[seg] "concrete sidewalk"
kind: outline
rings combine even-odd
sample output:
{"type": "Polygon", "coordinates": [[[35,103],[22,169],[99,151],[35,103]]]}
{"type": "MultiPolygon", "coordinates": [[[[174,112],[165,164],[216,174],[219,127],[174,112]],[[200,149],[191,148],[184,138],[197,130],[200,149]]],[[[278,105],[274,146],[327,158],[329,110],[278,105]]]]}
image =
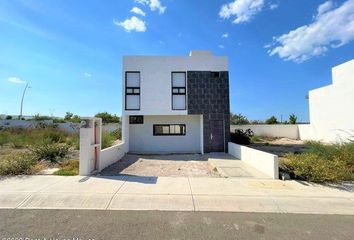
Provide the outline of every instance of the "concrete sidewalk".
{"type": "Polygon", "coordinates": [[[96,177],[98,176],[86,177],[78,176],[72,177],[50,176],[20,176],[16,177],[0,178],[0,208],[39,209],[98,209],[121,210],[159,210],[182,211],[215,211],[248,212],[302,213],[325,214],[339,214],[354,215],[354,193],[333,188],[293,181],[245,179],[217,178],[189,178],[123,176],[96,177]]]}

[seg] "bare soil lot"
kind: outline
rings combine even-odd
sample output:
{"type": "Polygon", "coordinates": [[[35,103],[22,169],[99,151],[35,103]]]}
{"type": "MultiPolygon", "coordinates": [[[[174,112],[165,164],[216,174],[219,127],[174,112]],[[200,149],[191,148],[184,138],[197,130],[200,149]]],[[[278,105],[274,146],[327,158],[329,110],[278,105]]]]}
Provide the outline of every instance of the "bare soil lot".
{"type": "Polygon", "coordinates": [[[209,163],[207,158],[200,154],[187,154],[180,155],[176,154],[170,155],[136,155],[128,154],[121,159],[121,160],[105,169],[101,173],[101,175],[127,175],[150,176],[158,176],[181,177],[220,177],[216,169],[209,163]]]}
{"type": "Polygon", "coordinates": [[[300,140],[296,140],[285,138],[262,138],[261,137],[260,142],[254,143],[248,146],[255,149],[256,149],[274,154],[280,156],[278,157],[283,157],[285,154],[290,153],[301,153],[305,151],[306,150],[306,146],[304,141],[300,140]]]}

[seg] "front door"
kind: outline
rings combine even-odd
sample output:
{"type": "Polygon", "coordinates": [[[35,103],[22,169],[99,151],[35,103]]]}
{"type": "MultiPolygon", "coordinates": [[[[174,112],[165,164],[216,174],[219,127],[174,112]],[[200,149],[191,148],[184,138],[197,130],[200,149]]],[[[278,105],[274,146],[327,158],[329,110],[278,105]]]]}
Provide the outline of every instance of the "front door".
{"type": "Polygon", "coordinates": [[[223,121],[221,120],[211,120],[210,123],[210,133],[211,147],[210,151],[213,152],[224,152],[224,132],[223,121]]]}

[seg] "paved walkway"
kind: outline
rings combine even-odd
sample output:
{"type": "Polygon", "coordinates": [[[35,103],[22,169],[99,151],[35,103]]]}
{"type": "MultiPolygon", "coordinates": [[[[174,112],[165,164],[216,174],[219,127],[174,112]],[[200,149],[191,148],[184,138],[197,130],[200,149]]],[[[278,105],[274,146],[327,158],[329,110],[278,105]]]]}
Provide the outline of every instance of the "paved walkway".
{"type": "Polygon", "coordinates": [[[214,177],[251,178],[270,178],[244,162],[235,158],[229,154],[221,153],[207,153],[205,154],[171,154],[147,155],[127,154],[119,161],[104,169],[101,173],[101,175],[109,176],[126,175],[148,176],[165,177],[214,177]]]}
{"type": "Polygon", "coordinates": [[[336,214],[354,215],[354,193],[337,189],[293,181],[263,180],[244,178],[194,178],[182,177],[178,178],[166,177],[113,176],[101,177],[84,177],[78,176],[72,177],[50,176],[24,176],[18,177],[0,178],[0,208],[39,209],[99,209],[122,210],[160,210],[183,211],[216,211],[249,212],[303,213],[336,214]]]}

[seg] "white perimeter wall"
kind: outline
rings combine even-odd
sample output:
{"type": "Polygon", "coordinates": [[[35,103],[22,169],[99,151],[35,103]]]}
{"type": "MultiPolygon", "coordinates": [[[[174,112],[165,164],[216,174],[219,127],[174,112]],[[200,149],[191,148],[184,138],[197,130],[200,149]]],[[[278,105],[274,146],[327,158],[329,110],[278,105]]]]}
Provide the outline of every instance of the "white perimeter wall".
{"type": "Polygon", "coordinates": [[[191,71],[228,71],[228,61],[227,57],[211,56],[200,55],[198,56],[182,56],[178,57],[158,56],[127,56],[123,57],[123,70],[122,79],[123,85],[122,89],[123,93],[123,115],[186,115],[188,110],[172,110],[171,103],[171,72],[176,71],[180,71],[184,72],[191,71]],[[140,111],[125,111],[124,106],[125,108],[125,71],[140,71],[141,96],[140,111]]]}
{"type": "Polygon", "coordinates": [[[354,135],[354,59],[341,65],[334,67],[332,71],[333,84],[325,87],[310,91],[309,96],[310,120],[311,126],[304,135],[307,135],[314,140],[318,140],[328,142],[339,142],[349,140],[347,139],[354,135]]]}
{"type": "Polygon", "coordinates": [[[229,154],[230,154],[239,159],[243,161],[256,169],[261,172],[274,179],[279,179],[278,157],[279,156],[275,155],[254,149],[244,146],[229,142],[228,144],[229,154]]]}
{"type": "Polygon", "coordinates": [[[201,138],[200,115],[188,115],[186,116],[144,116],[144,124],[129,124],[129,130],[124,132],[130,136],[126,138],[129,143],[129,152],[150,153],[167,153],[165,152],[174,153],[201,153],[201,138]],[[186,136],[153,136],[153,124],[186,124],[186,136]]]}
{"type": "Polygon", "coordinates": [[[288,125],[278,124],[273,125],[259,124],[256,124],[252,125],[231,125],[231,132],[234,132],[235,129],[240,129],[245,130],[250,129],[253,131],[255,135],[259,136],[280,137],[284,137],[292,139],[299,139],[299,132],[298,127],[297,125],[293,125],[287,124],[288,125]]]}

